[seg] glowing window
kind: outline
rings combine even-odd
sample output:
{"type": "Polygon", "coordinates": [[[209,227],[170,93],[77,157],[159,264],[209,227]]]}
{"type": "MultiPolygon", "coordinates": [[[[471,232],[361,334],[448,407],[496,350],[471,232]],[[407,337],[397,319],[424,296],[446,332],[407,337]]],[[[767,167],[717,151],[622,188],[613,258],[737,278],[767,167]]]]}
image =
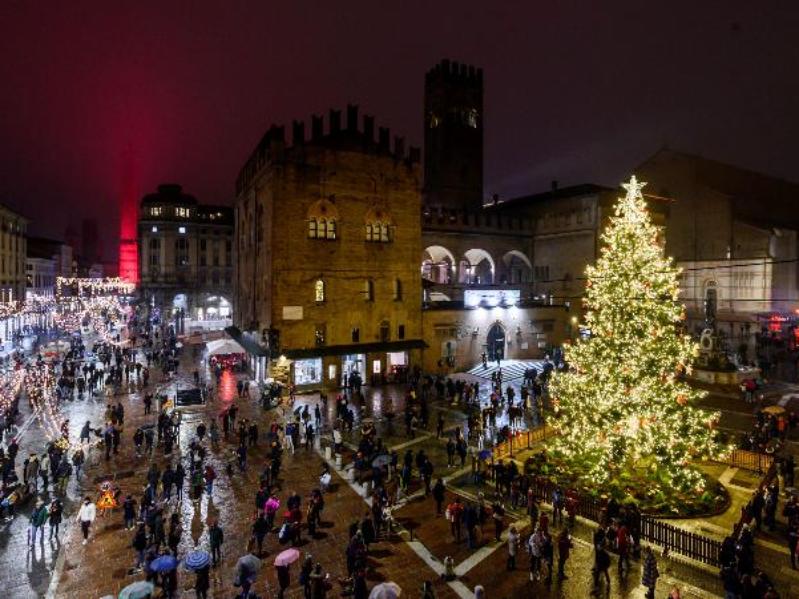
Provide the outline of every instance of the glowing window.
{"type": "Polygon", "coordinates": [[[318,279],[315,283],[315,302],[324,302],[326,293],[324,280],[318,279]]]}

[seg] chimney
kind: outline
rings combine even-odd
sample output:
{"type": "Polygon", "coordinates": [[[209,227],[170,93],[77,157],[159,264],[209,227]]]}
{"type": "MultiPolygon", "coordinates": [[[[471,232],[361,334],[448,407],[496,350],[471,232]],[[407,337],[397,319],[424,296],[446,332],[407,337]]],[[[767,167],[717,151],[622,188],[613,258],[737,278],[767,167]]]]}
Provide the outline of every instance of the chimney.
{"type": "Polygon", "coordinates": [[[364,115],[363,132],[366,143],[370,145],[374,142],[374,116],[364,115]]]}
{"type": "Polygon", "coordinates": [[[339,133],[341,129],[341,110],[333,110],[331,109],[329,113],[330,123],[330,133],[335,134],[339,133]]]}
{"type": "Polygon", "coordinates": [[[296,120],[292,122],[292,143],[294,146],[303,145],[304,143],[304,122],[296,120]]]}
{"type": "Polygon", "coordinates": [[[379,127],[378,136],[378,150],[388,152],[390,151],[390,132],[389,128],[379,127]]]}
{"type": "Polygon", "coordinates": [[[347,106],[347,130],[352,133],[357,132],[358,128],[358,106],[349,104],[347,106]]]}
{"type": "Polygon", "coordinates": [[[312,115],[312,140],[317,141],[321,140],[323,136],[323,116],[312,115]]]}

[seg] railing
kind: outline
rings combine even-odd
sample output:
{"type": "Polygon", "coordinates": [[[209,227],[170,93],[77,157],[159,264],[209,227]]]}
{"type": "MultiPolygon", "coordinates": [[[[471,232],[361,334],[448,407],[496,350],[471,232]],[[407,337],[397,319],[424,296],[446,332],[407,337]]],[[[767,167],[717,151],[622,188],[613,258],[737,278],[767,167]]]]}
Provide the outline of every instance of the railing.
{"type": "Polygon", "coordinates": [[[640,527],[641,539],[663,547],[665,552],[671,551],[716,567],[720,565],[719,558],[722,543],[718,540],[688,531],[668,523],[646,516],[640,516],[640,527]]]}
{"type": "MultiPolygon", "coordinates": [[[[641,515],[639,521],[640,539],[664,547],[665,550],[680,554],[704,563],[718,567],[721,542],[715,539],[691,532],[649,516],[641,515]]],[[[566,489],[564,495],[565,511],[598,523],[605,523],[607,500],[579,493],[572,489],[566,489]]],[[[534,495],[550,505],[556,484],[545,477],[536,477],[530,482],[534,495]]]]}
{"type": "Polygon", "coordinates": [[[532,448],[536,444],[543,441],[555,434],[552,428],[546,425],[525,431],[517,431],[511,434],[509,439],[494,446],[493,450],[493,459],[496,460],[513,456],[514,452],[532,448]]]}
{"type": "Polygon", "coordinates": [[[774,463],[774,456],[767,454],[740,449],[734,449],[730,454],[718,460],[719,463],[723,463],[733,467],[739,468],[759,473],[768,472],[774,463]]]}

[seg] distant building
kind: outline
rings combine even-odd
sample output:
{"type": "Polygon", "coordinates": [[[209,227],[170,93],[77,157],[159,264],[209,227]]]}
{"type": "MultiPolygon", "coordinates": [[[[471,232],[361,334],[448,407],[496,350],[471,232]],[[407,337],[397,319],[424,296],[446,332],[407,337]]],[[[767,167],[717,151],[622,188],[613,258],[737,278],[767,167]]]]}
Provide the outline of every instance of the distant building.
{"type": "Polygon", "coordinates": [[[141,201],[139,209],[138,234],[140,291],[147,304],[159,308],[166,318],[178,314],[179,326],[183,327],[183,320],[213,320],[230,318],[232,313],[233,273],[233,211],[231,207],[202,205],[192,196],[183,192],[180,185],[164,184],[159,186],[156,193],[146,195],[141,201]]]}
{"type": "MultiPolygon", "coordinates": [[[[321,117],[313,117],[310,138],[306,138],[304,124],[295,121],[290,142],[286,143],[283,127],[271,127],[245,164],[237,180],[236,216],[237,220],[236,324],[257,342],[265,341],[273,330],[281,359],[277,366],[290,363],[290,380],[301,386],[336,386],[356,371],[364,381],[394,376],[420,361],[423,346],[420,315],[421,281],[417,262],[420,251],[421,177],[419,149],[406,149],[403,138],[391,140],[388,128],[375,129],[374,118],[366,115],[359,121],[357,106],[347,106],[346,123],[342,123],[341,111],[331,110],[326,128],[321,117]]],[[[256,364],[256,376],[265,376],[264,359],[256,364]]]]}
{"type": "Polygon", "coordinates": [[[56,281],[56,262],[53,256],[48,253],[41,254],[35,250],[31,251],[29,247],[26,263],[26,297],[30,298],[33,295],[44,297],[53,297],[55,293],[56,281]]]}
{"type": "Polygon", "coordinates": [[[29,221],[25,218],[4,205],[0,205],[0,302],[24,300],[26,285],[25,264],[27,248],[26,234],[29,221]]]}
{"type": "Polygon", "coordinates": [[[715,314],[717,327],[728,341],[728,349],[735,351],[740,345],[751,346],[755,335],[786,334],[792,346],[799,342],[799,223],[799,184],[789,182],[709,159],[669,149],[662,149],[635,170],[639,178],[649,183],[643,192],[669,206],[666,228],[666,252],[674,257],[683,270],[681,283],[683,300],[688,308],[690,330],[697,334],[703,327],[707,308],[715,314]]]}

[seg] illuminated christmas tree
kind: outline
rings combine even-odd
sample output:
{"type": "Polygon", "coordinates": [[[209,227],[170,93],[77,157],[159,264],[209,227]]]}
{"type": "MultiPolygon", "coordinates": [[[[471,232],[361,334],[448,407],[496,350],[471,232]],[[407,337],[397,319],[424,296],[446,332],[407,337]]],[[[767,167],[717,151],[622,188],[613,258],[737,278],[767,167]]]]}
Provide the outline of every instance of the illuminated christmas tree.
{"type": "Polygon", "coordinates": [[[557,417],[554,424],[559,434],[553,445],[553,454],[572,474],[597,489],[610,484],[623,485],[646,479],[650,494],[673,489],[702,491],[704,478],[690,463],[694,459],[714,457],[722,451],[712,427],[719,415],[711,415],[691,405],[704,393],[691,388],[682,380],[699,348],[680,330],[685,310],[679,299],[678,270],[665,255],[658,241],[658,229],[651,223],[641,191],[644,184],[633,178],[624,186],[628,193],[619,201],[602,238],[603,246],[597,264],[587,269],[585,326],[590,332],[589,338],[577,341],[565,350],[570,370],[553,377],[550,390],[557,417]]]}

